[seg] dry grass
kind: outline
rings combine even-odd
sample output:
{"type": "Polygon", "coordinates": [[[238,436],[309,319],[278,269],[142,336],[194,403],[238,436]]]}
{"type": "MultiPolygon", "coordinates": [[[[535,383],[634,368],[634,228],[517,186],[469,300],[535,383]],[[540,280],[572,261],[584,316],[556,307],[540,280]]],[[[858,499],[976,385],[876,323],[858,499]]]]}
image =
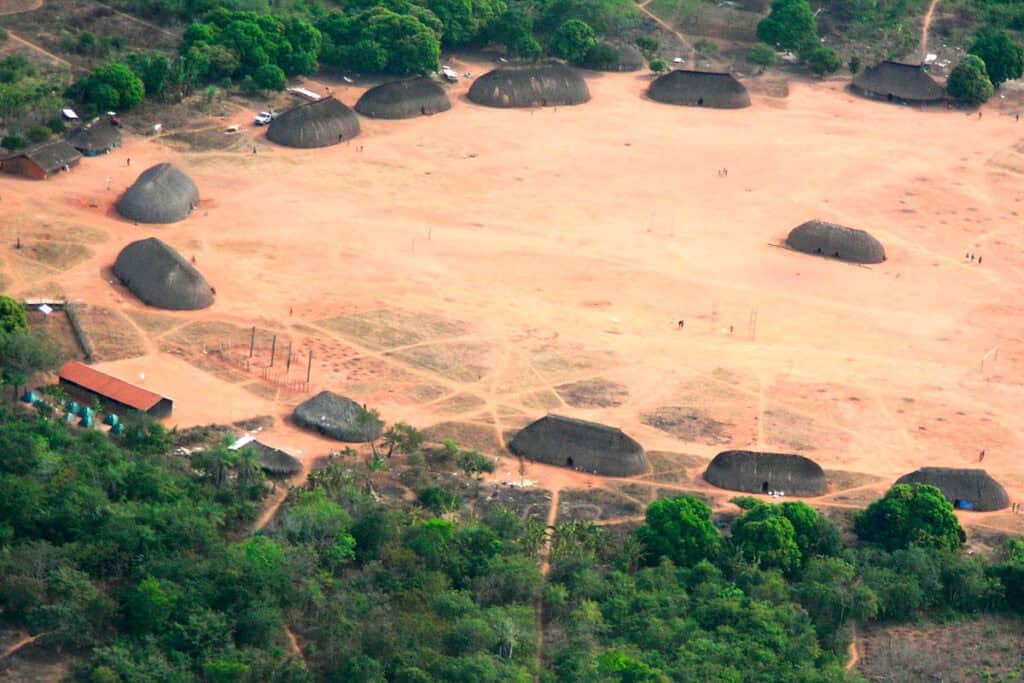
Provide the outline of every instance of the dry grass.
{"type": "Polygon", "coordinates": [[[413,365],[453,380],[465,382],[476,382],[483,378],[490,369],[489,356],[491,352],[491,346],[478,343],[446,343],[426,346],[417,346],[388,354],[413,365]]]}
{"type": "Polygon", "coordinates": [[[475,450],[489,454],[499,453],[505,450],[503,444],[499,443],[494,429],[490,426],[464,422],[444,422],[427,428],[424,432],[427,440],[439,443],[447,439],[453,439],[461,448],[475,450]]]}
{"type": "Polygon", "coordinates": [[[144,342],[130,322],[121,314],[106,308],[94,306],[82,306],[78,311],[78,317],[82,327],[93,348],[94,359],[98,361],[109,361],[141,356],[146,352],[144,342]]]}
{"type": "Polygon", "coordinates": [[[66,314],[62,310],[46,315],[36,310],[30,310],[26,313],[30,330],[40,332],[56,343],[63,359],[83,360],[83,356],[81,348],[78,343],[66,314]]]}
{"type": "Polygon", "coordinates": [[[450,337],[465,334],[467,329],[463,323],[456,321],[450,321],[428,314],[418,314],[392,309],[381,309],[362,313],[317,321],[316,324],[336,332],[351,340],[373,349],[389,349],[419,343],[428,339],[450,337]]]}
{"type": "Polygon", "coordinates": [[[597,408],[616,407],[622,405],[628,398],[629,392],[626,386],[601,378],[594,378],[561,385],[555,388],[568,405],[578,408],[597,408]]]}
{"type": "Polygon", "coordinates": [[[732,426],[714,419],[699,409],[679,406],[662,406],[640,416],[643,423],[665,432],[683,441],[702,443],[713,445],[726,445],[732,442],[731,432],[728,428],[732,426]]]}
{"type": "Polygon", "coordinates": [[[882,478],[869,473],[838,470],[825,470],[826,479],[830,483],[832,491],[840,491],[867,486],[881,482],[882,478]]]}
{"type": "Polygon", "coordinates": [[[634,501],[611,491],[600,489],[568,489],[561,492],[559,501],[558,522],[571,521],[579,519],[594,520],[606,520],[627,517],[632,517],[643,514],[643,507],[634,501]]]}
{"type": "Polygon", "coordinates": [[[177,326],[184,324],[186,322],[174,317],[142,311],[133,311],[126,313],[133,321],[149,335],[158,336],[177,326]]]}
{"type": "Polygon", "coordinates": [[[253,140],[249,136],[238,133],[227,133],[224,126],[215,126],[206,128],[190,130],[184,130],[160,136],[158,141],[178,151],[187,152],[207,152],[216,151],[220,152],[231,151],[235,152],[250,148],[253,144],[253,140]]]}
{"type": "Polygon", "coordinates": [[[433,405],[435,411],[442,415],[459,415],[476,410],[486,404],[482,399],[472,394],[460,393],[433,405]]]}

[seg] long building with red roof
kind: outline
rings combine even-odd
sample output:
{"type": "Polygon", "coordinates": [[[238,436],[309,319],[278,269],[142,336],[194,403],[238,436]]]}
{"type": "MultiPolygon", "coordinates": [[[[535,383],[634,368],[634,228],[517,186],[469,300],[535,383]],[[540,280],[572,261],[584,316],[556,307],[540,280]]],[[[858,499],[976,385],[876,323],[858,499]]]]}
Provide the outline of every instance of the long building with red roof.
{"type": "Polygon", "coordinates": [[[157,418],[169,417],[173,408],[173,400],[117,378],[77,361],[67,361],[58,372],[60,385],[68,394],[80,401],[87,402],[98,400],[110,409],[125,412],[135,410],[143,412],[157,418]]]}

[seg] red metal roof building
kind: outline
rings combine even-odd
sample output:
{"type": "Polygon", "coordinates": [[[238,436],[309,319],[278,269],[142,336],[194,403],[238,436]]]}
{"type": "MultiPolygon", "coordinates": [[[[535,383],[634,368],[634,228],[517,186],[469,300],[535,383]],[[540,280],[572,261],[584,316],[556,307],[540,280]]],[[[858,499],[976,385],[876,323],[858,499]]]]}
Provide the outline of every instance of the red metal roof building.
{"type": "Polygon", "coordinates": [[[137,410],[158,418],[169,417],[173,408],[173,400],[129,383],[95,369],[77,361],[67,361],[58,372],[61,387],[73,397],[84,402],[90,402],[95,399],[115,410],[124,411],[137,410]]]}

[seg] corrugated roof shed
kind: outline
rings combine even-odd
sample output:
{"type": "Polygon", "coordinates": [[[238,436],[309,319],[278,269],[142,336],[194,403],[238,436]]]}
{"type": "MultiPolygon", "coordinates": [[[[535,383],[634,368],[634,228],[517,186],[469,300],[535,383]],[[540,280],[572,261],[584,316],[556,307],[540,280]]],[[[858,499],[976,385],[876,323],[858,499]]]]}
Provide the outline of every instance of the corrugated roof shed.
{"type": "Polygon", "coordinates": [[[52,173],[76,162],[81,158],[81,154],[71,145],[62,139],[25,150],[23,154],[47,173],[52,173]]]}
{"type": "Polygon", "coordinates": [[[136,386],[76,361],[67,361],[59,371],[59,377],[64,380],[70,382],[109,399],[142,411],[148,411],[166,397],[136,386]]]}

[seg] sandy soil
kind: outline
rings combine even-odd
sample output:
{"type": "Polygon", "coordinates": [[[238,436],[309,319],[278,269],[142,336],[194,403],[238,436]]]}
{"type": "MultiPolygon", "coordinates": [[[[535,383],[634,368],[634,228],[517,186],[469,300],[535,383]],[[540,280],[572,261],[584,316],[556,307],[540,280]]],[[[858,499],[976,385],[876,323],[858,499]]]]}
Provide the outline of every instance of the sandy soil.
{"type": "MultiPolygon", "coordinates": [[[[992,109],[982,118],[948,110],[921,111],[857,99],[836,82],[792,85],[787,100],[756,96],[749,110],[719,111],[672,107],[645,100],[646,75],[588,75],[593,100],[585,106],[538,110],[491,110],[468,103],[459,84],[449,113],[408,121],[362,121],[364,134],[349,144],[318,150],[290,150],[259,141],[258,153],[179,153],[151,139],[129,137],[123,148],[47,182],[0,178],[0,222],[26,227],[40,220],[87,227],[89,258],[61,272],[21,267],[8,247],[0,251],[0,268],[9,293],[24,294],[52,281],[73,298],[156,323],[138,326],[148,353],[100,366],[176,399],[174,425],[226,422],[264,413],[282,417],[310,393],[327,387],[377,407],[386,419],[426,426],[455,419],[500,436],[549,410],[618,424],[650,448],[710,457],[727,446],[798,450],[828,468],[879,475],[883,484],[921,465],[974,466],[985,448],[984,466],[1006,484],[1015,500],[1024,496],[1021,451],[1024,257],[1019,229],[1024,161],[1020,124],[992,109]],[[154,234],[196,261],[219,295],[214,307],[196,314],[148,311],[112,281],[108,268],[126,242],[154,234]],[[111,204],[143,169],[162,160],[177,163],[197,181],[203,202],[190,219],[165,228],[135,225],[118,217],[111,204]],[[813,217],[869,229],[886,244],[890,260],[877,267],[856,267],[792,252],[778,246],[790,228],[813,217]],[[662,407],[695,409],[717,432],[687,440],[643,423],[641,416],[662,407]],[[554,387],[595,378],[620,387],[615,400],[572,409],[554,387]],[[257,350],[246,369],[250,325],[260,328],[257,350]],[[264,372],[272,335],[278,336],[276,368],[264,372]],[[286,343],[296,358],[286,377],[281,366],[286,343]],[[312,386],[300,387],[312,349],[312,386]],[[983,265],[966,261],[967,251],[983,256],[983,265]]],[[[330,447],[279,422],[266,438],[313,458],[330,447]]],[[[556,489],[603,484],[596,478],[530,464],[526,475],[556,489]]],[[[353,105],[362,88],[334,86],[341,99],[353,105]]],[[[518,464],[508,459],[498,477],[518,478],[518,464]]],[[[461,64],[459,70],[481,74],[486,64],[461,64]]]]}

